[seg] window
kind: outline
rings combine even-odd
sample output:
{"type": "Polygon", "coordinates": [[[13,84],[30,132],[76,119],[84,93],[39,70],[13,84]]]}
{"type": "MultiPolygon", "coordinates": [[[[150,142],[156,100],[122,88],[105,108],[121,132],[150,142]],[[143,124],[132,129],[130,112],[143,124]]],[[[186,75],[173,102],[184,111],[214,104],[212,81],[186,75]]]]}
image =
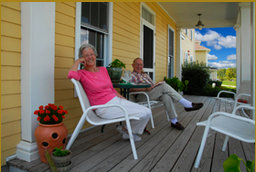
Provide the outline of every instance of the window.
{"type": "Polygon", "coordinates": [[[185,33],[188,37],[188,29],[185,29],[185,33]]]}
{"type": "Polygon", "coordinates": [[[188,63],[188,54],[189,53],[185,52],[185,63],[188,63]]]}
{"type": "Polygon", "coordinates": [[[174,75],[174,43],[175,45],[174,40],[174,29],[169,26],[168,27],[168,78],[172,78],[174,75]]]}
{"type": "Polygon", "coordinates": [[[191,29],[190,32],[190,38],[192,42],[193,39],[193,29],[191,29]]]}
{"type": "Polygon", "coordinates": [[[109,3],[105,2],[82,2],[81,5],[81,10],[80,31],[80,43],[79,47],[84,43],[89,43],[93,45],[96,49],[98,53],[98,55],[96,59],[96,65],[99,66],[104,66],[106,58],[106,52],[107,47],[106,42],[108,38],[109,34],[109,25],[108,27],[109,19],[109,3]]]}
{"type": "Polygon", "coordinates": [[[146,9],[147,8],[143,6],[142,9],[142,18],[149,22],[150,24],[154,25],[154,16],[150,11],[146,9]]]}

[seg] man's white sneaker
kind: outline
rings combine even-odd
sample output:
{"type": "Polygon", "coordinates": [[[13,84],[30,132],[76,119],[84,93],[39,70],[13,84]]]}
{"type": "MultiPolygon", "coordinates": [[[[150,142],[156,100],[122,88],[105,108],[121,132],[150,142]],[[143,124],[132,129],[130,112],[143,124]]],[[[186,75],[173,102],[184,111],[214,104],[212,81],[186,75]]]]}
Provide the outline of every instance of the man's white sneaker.
{"type": "Polygon", "coordinates": [[[122,130],[122,126],[121,125],[117,125],[116,128],[117,131],[121,134],[127,133],[122,130]]]}
{"type": "MultiPolygon", "coordinates": [[[[134,140],[135,142],[140,141],[141,141],[141,137],[137,136],[138,135],[133,134],[134,140]]],[[[130,138],[128,134],[127,133],[123,133],[125,134],[122,134],[122,138],[125,139],[129,139],[130,138]]]]}

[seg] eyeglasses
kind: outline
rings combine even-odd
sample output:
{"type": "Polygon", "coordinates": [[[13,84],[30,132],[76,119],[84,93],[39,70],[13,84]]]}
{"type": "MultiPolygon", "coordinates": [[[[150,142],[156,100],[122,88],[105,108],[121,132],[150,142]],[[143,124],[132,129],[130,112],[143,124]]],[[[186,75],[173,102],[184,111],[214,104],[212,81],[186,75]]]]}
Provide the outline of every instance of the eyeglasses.
{"type": "Polygon", "coordinates": [[[83,56],[84,58],[88,58],[90,56],[91,57],[95,56],[95,54],[92,54],[83,56]]]}

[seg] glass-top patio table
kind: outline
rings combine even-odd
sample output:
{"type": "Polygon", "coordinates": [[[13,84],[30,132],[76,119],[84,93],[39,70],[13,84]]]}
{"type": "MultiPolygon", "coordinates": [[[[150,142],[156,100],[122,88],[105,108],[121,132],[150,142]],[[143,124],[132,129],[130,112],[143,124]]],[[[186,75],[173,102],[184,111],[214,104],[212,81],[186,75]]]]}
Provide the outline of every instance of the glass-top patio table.
{"type": "Polygon", "coordinates": [[[130,94],[129,90],[132,88],[147,88],[151,87],[151,84],[137,83],[113,83],[113,87],[116,88],[120,88],[120,94],[126,98],[128,101],[129,99],[129,92],[130,94]]]}

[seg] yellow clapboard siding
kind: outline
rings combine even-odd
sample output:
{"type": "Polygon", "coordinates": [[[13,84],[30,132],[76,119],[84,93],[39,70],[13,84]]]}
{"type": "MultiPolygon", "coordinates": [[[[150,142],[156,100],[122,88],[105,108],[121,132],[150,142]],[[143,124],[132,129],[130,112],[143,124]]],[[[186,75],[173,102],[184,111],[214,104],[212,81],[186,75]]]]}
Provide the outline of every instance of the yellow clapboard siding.
{"type": "Polygon", "coordinates": [[[5,109],[1,109],[1,124],[8,123],[12,121],[16,121],[21,119],[21,109],[20,107],[16,107],[16,108],[5,109]]]}
{"type": "Polygon", "coordinates": [[[73,37],[64,36],[64,35],[55,34],[55,44],[60,45],[71,47],[73,47],[75,43],[75,38],[73,37]]]}
{"type": "Polygon", "coordinates": [[[4,152],[2,148],[1,157],[2,157],[1,160],[1,165],[3,165],[1,166],[6,165],[6,157],[8,157],[12,155],[16,154],[16,147],[9,149],[5,151],[4,152]]]}
{"type": "Polygon", "coordinates": [[[20,120],[16,121],[13,121],[9,123],[3,124],[1,124],[1,137],[4,137],[17,134],[21,132],[20,129],[21,128],[20,124],[20,120]]]}
{"type": "Polygon", "coordinates": [[[75,29],[74,27],[70,27],[59,23],[56,23],[55,28],[55,33],[62,34],[60,35],[65,35],[71,37],[75,37],[75,29]]]}
{"type": "Polygon", "coordinates": [[[74,46],[72,47],[64,47],[59,45],[55,45],[55,54],[56,56],[65,57],[69,57],[73,58],[75,54],[74,50],[74,46]]]}
{"type": "Polygon", "coordinates": [[[128,45],[124,43],[116,41],[114,41],[113,44],[113,48],[121,49],[124,50],[128,50],[132,52],[140,52],[140,48],[139,47],[131,46],[133,45],[128,45]]]}
{"type": "Polygon", "coordinates": [[[21,38],[21,26],[16,24],[6,22],[2,21],[4,22],[1,22],[1,35],[7,36],[10,37],[21,38]]]}
{"type": "Polygon", "coordinates": [[[15,52],[11,52],[1,51],[1,65],[4,66],[11,66],[9,65],[16,66],[20,66],[21,62],[20,64],[20,53],[15,52]]]}
{"type": "Polygon", "coordinates": [[[20,11],[15,10],[2,6],[1,7],[1,21],[7,21],[13,23],[21,25],[19,24],[21,24],[20,11]]]}
{"type": "Polygon", "coordinates": [[[20,107],[21,106],[20,99],[20,94],[15,94],[13,95],[1,95],[1,109],[12,108],[16,107],[20,107]]]}
{"type": "Polygon", "coordinates": [[[66,79],[68,75],[69,69],[57,68],[55,68],[55,79],[66,79]]]}
{"type": "Polygon", "coordinates": [[[74,7],[70,7],[70,6],[65,4],[61,2],[56,2],[56,11],[72,17],[75,17],[75,9],[74,7]]]}
{"type": "MultiPolygon", "coordinates": [[[[7,151],[7,150],[11,149],[16,148],[17,144],[20,142],[21,136],[20,138],[20,133],[18,134],[13,135],[6,137],[1,137],[1,152],[7,151]]],[[[16,149],[15,151],[11,154],[15,154],[16,149]]]]}
{"type": "Polygon", "coordinates": [[[19,11],[21,10],[20,6],[20,2],[1,2],[1,6],[9,7],[9,8],[19,11]]]}
{"type": "Polygon", "coordinates": [[[73,89],[74,88],[73,83],[69,80],[71,79],[64,79],[60,80],[55,80],[55,90],[60,90],[69,89],[73,89]]]}
{"type": "Polygon", "coordinates": [[[132,12],[130,13],[138,13],[139,16],[140,14],[140,2],[124,2],[126,5],[130,7],[130,9],[128,9],[132,12]]]}
{"type": "Polygon", "coordinates": [[[124,29],[117,26],[113,25],[113,38],[115,34],[121,35],[125,35],[123,36],[130,38],[131,40],[135,40],[136,41],[140,40],[140,38],[138,34],[130,32],[130,31],[124,29]]]}
{"type": "Polygon", "coordinates": [[[122,35],[116,34],[114,34],[113,37],[113,42],[115,40],[128,44],[128,45],[137,46],[139,47],[140,46],[140,42],[139,44],[138,40],[129,39],[129,38],[122,35]]]}
{"type": "Polygon", "coordinates": [[[63,2],[63,3],[75,8],[76,6],[76,2],[63,2]]]}
{"type": "Polygon", "coordinates": [[[1,69],[1,78],[2,82],[4,80],[20,80],[20,67],[10,66],[2,66],[1,69]]]}
{"type": "Polygon", "coordinates": [[[74,59],[73,58],[69,58],[57,57],[56,55],[55,60],[55,67],[60,68],[68,68],[69,69],[72,65],[74,63],[74,59]]]}
{"type": "Polygon", "coordinates": [[[118,2],[117,4],[116,2],[113,8],[113,13],[114,15],[118,15],[117,13],[119,13],[119,15],[126,16],[128,18],[132,21],[136,22],[134,23],[139,23],[140,21],[140,15],[137,11],[137,13],[132,13],[130,9],[132,9],[124,3],[122,2],[118,2]]]}
{"type": "Polygon", "coordinates": [[[74,90],[56,90],[55,93],[55,101],[64,100],[73,99],[74,97],[74,90]]]}
{"type": "Polygon", "coordinates": [[[68,109],[68,114],[65,115],[66,119],[65,117],[65,122],[67,120],[68,121],[75,118],[80,118],[81,117],[83,113],[81,108],[79,105],[79,107],[71,109],[68,109]]]}
{"type": "Polygon", "coordinates": [[[16,94],[21,92],[20,87],[20,81],[1,81],[1,95],[12,94],[16,94]]]}
{"type": "Polygon", "coordinates": [[[118,49],[114,49],[112,53],[114,55],[112,56],[122,57],[130,59],[134,59],[140,56],[139,52],[135,53],[136,52],[131,52],[123,50],[118,49]]]}
{"type": "Polygon", "coordinates": [[[1,50],[8,51],[21,52],[21,40],[16,38],[7,37],[3,36],[1,36],[1,50]]]}
{"type": "Polygon", "coordinates": [[[115,26],[117,26],[124,29],[137,35],[141,34],[139,32],[139,24],[138,26],[132,25],[131,24],[131,23],[119,20],[116,19],[115,22],[115,26]]]}
{"type": "Polygon", "coordinates": [[[69,100],[65,100],[55,101],[56,106],[57,105],[61,105],[65,108],[64,109],[68,111],[70,109],[75,108],[79,108],[80,106],[80,104],[78,98],[74,98],[69,100]]]}
{"type": "Polygon", "coordinates": [[[61,23],[68,26],[74,26],[75,28],[75,19],[76,18],[72,17],[59,13],[60,12],[56,12],[56,17],[55,15],[56,19],[55,17],[56,22],[61,23]]]}

